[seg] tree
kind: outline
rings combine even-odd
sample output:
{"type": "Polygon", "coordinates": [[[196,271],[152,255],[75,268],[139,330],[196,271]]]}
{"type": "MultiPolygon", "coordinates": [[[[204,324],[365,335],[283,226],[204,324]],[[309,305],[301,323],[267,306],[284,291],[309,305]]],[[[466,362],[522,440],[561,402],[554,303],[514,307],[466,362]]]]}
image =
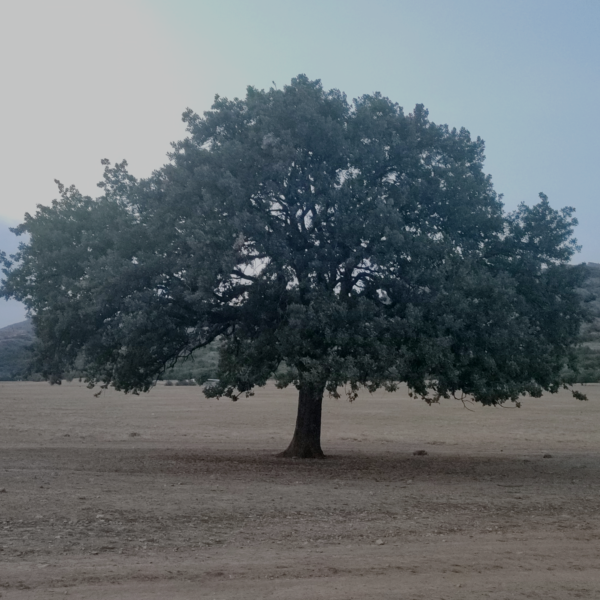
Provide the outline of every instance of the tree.
{"type": "Polygon", "coordinates": [[[584,277],[583,269],[566,265],[576,248],[572,207],[554,211],[543,194],[539,203],[508,215],[483,168],[484,142],[465,131],[434,124],[421,104],[410,114],[377,92],[349,103],[345,96],[301,75],[282,90],[260,91],[249,86],[245,100],[216,98],[212,109],[201,117],[189,110],[182,115],[190,136],[173,146],[170,162],[146,179],[136,180],[123,164],[106,164],[101,196],[95,200],[59,183],[60,199],[30,215],[14,230],[31,238],[6,265],[2,295],[22,300],[30,309],[38,338],[37,365],[52,383],[76,366],[88,382],[133,392],[148,391],[162,370],[219,338],[220,342],[219,384],[205,390],[206,395],[236,398],[275,377],[278,386],[295,385],[300,395],[294,438],[283,456],[320,457],[321,408],[324,392],[337,396],[342,387],[353,400],[361,388],[394,390],[401,381],[428,402],[463,393],[489,406],[558,390],[584,315],[576,290],[584,277]]]}

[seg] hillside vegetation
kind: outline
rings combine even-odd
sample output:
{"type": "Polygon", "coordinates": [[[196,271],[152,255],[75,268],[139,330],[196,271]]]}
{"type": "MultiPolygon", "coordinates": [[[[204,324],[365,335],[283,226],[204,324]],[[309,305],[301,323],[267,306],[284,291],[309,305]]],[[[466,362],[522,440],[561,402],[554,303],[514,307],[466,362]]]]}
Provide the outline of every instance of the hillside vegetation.
{"type": "Polygon", "coordinates": [[[207,379],[215,378],[217,373],[217,368],[219,356],[219,342],[214,342],[207,347],[196,350],[189,359],[180,361],[175,367],[166,370],[160,379],[165,380],[188,381],[196,381],[203,384],[207,379]]]}
{"type": "MultiPolygon", "coordinates": [[[[588,307],[592,316],[592,321],[583,325],[581,335],[581,345],[577,351],[579,362],[579,373],[572,373],[574,381],[578,383],[600,382],[600,263],[587,263],[590,276],[581,292],[582,298],[588,307]]],[[[26,374],[31,353],[30,348],[35,340],[32,323],[28,320],[23,322],[11,325],[0,330],[0,380],[37,379],[40,377],[26,374]]],[[[209,346],[195,351],[189,359],[180,361],[175,367],[166,370],[160,379],[166,380],[203,382],[210,378],[216,377],[220,343],[216,342],[209,346]]]]}
{"type": "Polygon", "coordinates": [[[30,321],[26,320],[0,329],[0,380],[16,380],[24,377],[30,358],[30,354],[29,350],[35,339],[33,328],[30,321]]]}
{"type": "MultiPolygon", "coordinates": [[[[35,336],[30,319],[0,329],[0,381],[11,381],[24,379],[31,380],[40,380],[40,375],[28,373],[28,368],[32,354],[31,349],[35,341],[35,336]]],[[[216,372],[218,360],[218,343],[213,343],[211,346],[197,350],[189,359],[180,361],[175,367],[166,370],[161,379],[166,380],[187,381],[196,380],[200,382],[216,377],[216,372]]],[[[72,377],[77,378],[78,374],[73,372],[72,377]]]]}
{"type": "Polygon", "coordinates": [[[578,349],[579,365],[579,373],[573,374],[577,383],[585,383],[600,382],[600,263],[587,263],[590,275],[586,282],[585,287],[581,291],[583,300],[589,308],[592,318],[591,322],[583,324],[581,334],[582,346],[578,349]]]}

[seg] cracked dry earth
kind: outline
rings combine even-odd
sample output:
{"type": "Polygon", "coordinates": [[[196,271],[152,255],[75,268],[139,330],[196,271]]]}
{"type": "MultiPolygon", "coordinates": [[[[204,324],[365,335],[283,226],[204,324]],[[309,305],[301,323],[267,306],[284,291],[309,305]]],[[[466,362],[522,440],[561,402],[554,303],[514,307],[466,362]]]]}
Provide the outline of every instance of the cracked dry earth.
{"type": "Polygon", "coordinates": [[[324,462],[280,459],[273,455],[287,446],[293,430],[296,400],[292,390],[280,391],[271,386],[238,403],[205,399],[198,388],[157,386],[149,395],[135,397],[108,391],[97,398],[83,384],[0,383],[0,592],[2,599],[222,599],[341,599],[419,600],[600,598],[600,386],[585,386],[589,402],[575,401],[568,393],[525,401],[522,409],[465,408],[453,400],[429,407],[402,392],[361,396],[356,402],[325,400],[323,427],[324,462]]]}

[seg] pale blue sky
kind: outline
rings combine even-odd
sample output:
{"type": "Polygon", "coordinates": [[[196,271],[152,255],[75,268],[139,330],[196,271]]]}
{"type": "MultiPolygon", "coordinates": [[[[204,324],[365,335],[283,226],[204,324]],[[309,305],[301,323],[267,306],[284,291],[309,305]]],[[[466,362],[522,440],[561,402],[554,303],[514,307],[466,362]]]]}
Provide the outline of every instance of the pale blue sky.
{"type": "MultiPolygon", "coordinates": [[[[199,113],[209,108],[215,94],[242,97],[248,84],[263,88],[283,85],[300,72],[323,81],[325,88],[340,88],[351,98],[378,90],[410,111],[418,101],[425,104],[433,121],[467,129],[487,142],[486,168],[510,211],[520,202],[534,203],[542,190],[555,207],[574,205],[580,222],[577,235],[584,248],[573,262],[600,261],[600,201],[595,179],[600,159],[600,0],[302,0],[176,0],[32,1],[22,0],[0,4],[0,51],[4,93],[0,98],[0,166],[3,185],[0,195],[0,250],[15,246],[6,229],[39,203],[48,204],[55,196],[54,177],[95,196],[102,171],[100,158],[127,159],[135,175],[144,176],[165,162],[170,142],[186,135],[179,116],[188,105],[199,113]]],[[[0,327],[23,318],[22,308],[1,301],[0,327]]]]}

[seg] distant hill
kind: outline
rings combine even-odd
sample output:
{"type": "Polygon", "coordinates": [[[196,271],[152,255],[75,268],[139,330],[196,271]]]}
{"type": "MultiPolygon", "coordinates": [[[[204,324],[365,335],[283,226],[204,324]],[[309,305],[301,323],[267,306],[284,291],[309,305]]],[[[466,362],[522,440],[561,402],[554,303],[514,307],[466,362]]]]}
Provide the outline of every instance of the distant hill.
{"type": "MultiPolygon", "coordinates": [[[[583,300],[588,307],[593,317],[592,321],[583,325],[581,335],[582,346],[578,350],[580,369],[579,373],[573,376],[575,381],[581,383],[600,382],[600,263],[586,263],[591,275],[580,292],[583,300]]],[[[0,380],[12,380],[24,378],[30,355],[28,349],[35,340],[32,324],[27,320],[22,322],[0,329],[0,380]]],[[[173,368],[166,371],[160,378],[166,380],[203,380],[216,377],[219,348],[219,342],[215,342],[208,347],[195,351],[191,359],[180,363],[173,368]]]]}
{"type": "MultiPolygon", "coordinates": [[[[26,320],[0,329],[0,381],[6,381],[30,378],[26,374],[30,358],[30,348],[35,340],[35,336],[31,320],[26,320]]],[[[215,377],[218,360],[218,341],[208,347],[200,349],[194,352],[192,357],[185,361],[181,361],[173,368],[166,371],[161,378],[167,380],[196,380],[204,381],[209,378],[215,377]]],[[[77,374],[73,373],[70,375],[76,378],[77,374]]],[[[34,380],[40,376],[33,376],[34,380]]]]}
{"type": "Polygon", "coordinates": [[[187,360],[179,362],[174,368],[166,370],[159,378],[163,380],[169,380],[186,381],[195,380],[202,383],[211,378],[216,378],[219,355],[219,351],[220,341],[215,341],[208,346],[194,351],[191,357],[187,360]]]}
{"type": "Polygon", "coordinates": [[[576,382],[585,383],[600,382],[600,263],[587,263],[590,275],[584,286],[580,291],[584,302],[588,307],[593,318],[590,323],[586,323],[582,326],[581,335],[582,346],[578,350],[580,372],[575,376],[576,382]]]}
{"type": "Polygon", "coordinates": [[[587,265],[590,275],[584,287],[581,291],[584,302],[587,304],[594,318],[593,323],[584,324],[582,331],[582,342],[593,344],[600,344],[600,263],[587,263],[587,265]]]}
{"type": "Polygon", "coordinates": [[[23,377],[29,361],[30,354],[27,349],[31,346],[35,339],[33,328],[30,320],[26,320],[0,329],[0,380],[10,380],[19,379],[23,377]]]}

